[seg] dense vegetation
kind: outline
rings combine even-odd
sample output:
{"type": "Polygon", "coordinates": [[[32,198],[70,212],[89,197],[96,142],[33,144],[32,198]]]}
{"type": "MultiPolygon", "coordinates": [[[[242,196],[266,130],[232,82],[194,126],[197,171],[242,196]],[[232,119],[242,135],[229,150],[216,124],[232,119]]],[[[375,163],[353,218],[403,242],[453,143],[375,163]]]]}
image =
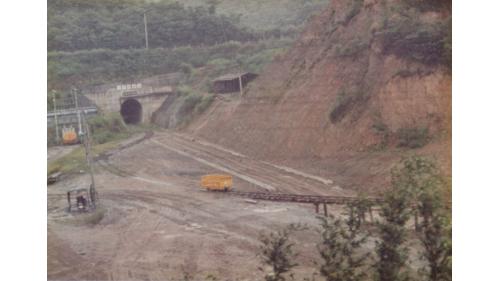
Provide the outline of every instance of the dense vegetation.
{"type": "Polygon", "coordinates": [[[215,14],[213,10],[201,7],[193,8],[185,8],[182,4],[161,2],[155,3],[144,3],[140,1],[86,1],[64,0],[50,0],[49,4],[48,23],[48,51],[70,51],[96,49],[122,49],[145,48],[145,30],[143,14],[147,13],[149,48],[170,47],[191,45],[195,46],[211,45],[228,41],[244,41],[255,40],[256,34],[236,24],[238,18],[215,14]]]}
{"type": "Polygon", "coordinates": [[[256,0],[246,1],[224,0],[168,0],[171,2],[179,2],[191,7],[202,6],[214,9],[218,14],[229,15],[237,15],[240,23],[245,26],[258,31],[267,31],[287,33],[290,32],[297,32],[305,22],[309,19],[311,15],[320,10],[329,4],[330,0],[256,0]]]}
{"type": "MultiPolygon", "coordinates": [[[[412,156],[402,160],[392,171],[392,186],[386,193],[380,206],[380,218],[368,224],[364,219],[364,213],[370,209],[365,198],[346,207],[345,217],[318,217],[321,226],[317,230],[320,236],[317,248],[321,260],[314,261],[320,274],[326,281],[359,281],[368,280],[391,281],[415,280],[442,281],[452,280],[451,258],[452,260],[451,223],[450,212],[444,206],[443,192],[446,185],[433,161],[417,156],[412,156]],[[419,243],[422,247],[419,253],[424,263],[420,266],[411,266],[409,256],[409,245],[419,243]],[[410,230],[408,223],[412,217],[422,219],[422,223],[415,222],[415,231],[410,230]],[[370,247],[368,242],[370,238],[375,240],[375,257],[368,251],[370,247]]],[[[262,263],[269,268],[265,280],[273,281],[286,280],[285,276],[290,276],[290,280],[294,280],[293,270],[301,253],[293,239],[293,230],[298,229],[292,225],[282,230],[265,235],[260,239],[262,243],[261,250],[262,263]]]]}
{"type": "Polygon", "coordinates": [[[70,51],[96,49],[118,49],[145,48],[144,14],[147,15],[149,48],[166,48],[178,46],[197,46],[218,44],[229,41],[238,41],[242,42],[260,39],[295,35],[310,16],[327,4],[328,0],[290,0],[241,2],[218,0],[205,1],[197,0],[185,1],[165,0],[155,1],[133,0],[48,0],[48,51],[70,51]]]}
{"type": "Polygon", "coordinates": [[[399,4],[390,7],[393,16],[384,20],[384,29],[377,34],[381,36],[384,53],[391,54],[417,61],[428,65],[441,64],[451,68],[452,44],[452,23],[451,16],[432,23],[426,23],[421,20],[421,12],[429,10],[440,11],[449,11],[451,14],[451,1],[447,0],[435,1],[428,0],[412,1],[406,0],[399,4]]]}
{"type": "Polygon", "coordinates": [[[290,37],[297,33],[298,27],[314,12],[328,2],[324,0],[283,0],[270,2],[264,1],[252,1],[248,3],[235,3],[231,1],[182,1],[168,0],[152,1],[130,0],[48,0],[48,89],[66,90],[72,87],[82,88],[86,86],[113,82],[134,81],[150,76],[172,72],[183,72],[205,81],[223,73],[241,69],[257,72],[277,54],[281,53],[292,41],[290,37]],[[241,23],[241,19],[249,15],[270,18],[276,23],[256,31],[251,25],[241,23]],[[146,12],[148,21],[149,49],[145,49],[144,12],[146,12]],[[278,16],[271,16],[268,8],[274,8],[278,16]],[[279,19],[288,20],[287,27],[280,25],[279,19]],[[206,66],[207,70],[199,71],[198,68],[206,66]],[[305,5],[303,9],[298,9],[301,5],[305,5]]]}
{"type": "Polygon", "coordinates": [[[235,41],[208,47],[195,47],[159,48],[147,50],[143,49],[117,50],[101,49],[72,52],[48,52],[48,89],[67,89],[71,85],[81,87],[95,84],[119,81],[135,80],[158,74],[182,71],[189,75],[198,75],[194,69],[205,66],[213,70],[211,75],[217,75],[237,67],[243,67],[249,71],[259,71],[264,64],[271,61],[273,57],[281,52],[290,44],[290,40],[284,39],[280,40],[269,40],[256,42],[240,43],[235,41]]]}

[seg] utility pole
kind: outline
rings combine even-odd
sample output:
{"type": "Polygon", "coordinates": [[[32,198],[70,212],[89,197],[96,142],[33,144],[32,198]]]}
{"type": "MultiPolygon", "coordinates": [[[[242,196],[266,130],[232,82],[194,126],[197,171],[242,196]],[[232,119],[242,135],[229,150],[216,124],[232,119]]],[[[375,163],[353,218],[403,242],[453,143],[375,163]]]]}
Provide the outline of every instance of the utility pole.
{"type": "Polygon", "coordinates": [[[59,132],[58,123],[57,114],[56,97],[56,92],[54,91],[52,91],[53,97],[53,109],[54,111],[55,127],[56,130],[55,141],[57,145],[59,142],[59,132]]]}
{"type": "Polygon", "coordinates": [[[242,79],[242,72],[240,72],[239,75],[239,82],[240,94],[240,98],[244,97],[243,96],[243,92],[242,79]]]}
{"type": "Polygon", "coordinates": [[[149,47],[148,40],[148,36],[147,21],[147,17],[146,12],[148,11],[145,11],[143,15],[144,15],[144,21],[145,35],[145,39],[146,49],[147,51],[149,47]]]}
{"type": "Polygon", "coordinates": [[[78,124],[78,130],[79,128],[78,134],[81,135],[82,133],[81,115],[78,104],[77,90],[74,88],[72,89],[74,96],[75,104],[75,108],[77,112],[78,124]]]}
{"type": "Polygon", "coordinates": [[[86,116],[87,115],[84,115],[85,127],[85,133],[84,144],[87,163],[89,167],[89,170],[91,178],[91,184],[89,190],[90,195],[91,199],[91,202],[94,208],[96,207],[97,199],[97,193],[95,187],[95,183],[93,165],[93,157],[91,153],[91,133],[86,116]]]}

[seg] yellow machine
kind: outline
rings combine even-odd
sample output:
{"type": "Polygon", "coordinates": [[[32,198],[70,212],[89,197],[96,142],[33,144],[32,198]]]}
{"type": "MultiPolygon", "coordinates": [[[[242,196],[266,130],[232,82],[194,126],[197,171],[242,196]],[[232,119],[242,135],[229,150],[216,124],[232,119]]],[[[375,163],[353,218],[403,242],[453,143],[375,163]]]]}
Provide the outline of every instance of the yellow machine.
{"type": "Polygon", "coordinates": [[[232,176],[228,175],[216,174],[212,174],[210,175],[206,175],[202,177],[201,182],[201,186],[205,188],[209,191],[228,191],[232,189],[232,176]]]}
{"type": "Polygon", "coordinates": [[[63,128],[62,133],[63,144],[67,145],[72,144],[76,144],[78,141],[78,137],[76,133],[75,128],[71,127],[67,128],[63,128]]]}

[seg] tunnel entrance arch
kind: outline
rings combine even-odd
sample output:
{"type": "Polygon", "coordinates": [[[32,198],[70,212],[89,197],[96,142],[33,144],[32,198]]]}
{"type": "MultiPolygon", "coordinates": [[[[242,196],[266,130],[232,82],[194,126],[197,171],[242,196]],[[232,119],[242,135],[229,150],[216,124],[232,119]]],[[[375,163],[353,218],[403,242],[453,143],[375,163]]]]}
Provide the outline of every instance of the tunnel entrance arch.
{"type": "Polygon", "coordinates": [[[120,109],[120,113],[123,119],[126,124],[136,124],[141,123],[142,119],[142,105],[135,99],[126,99],[121,105],[120,109]]]}

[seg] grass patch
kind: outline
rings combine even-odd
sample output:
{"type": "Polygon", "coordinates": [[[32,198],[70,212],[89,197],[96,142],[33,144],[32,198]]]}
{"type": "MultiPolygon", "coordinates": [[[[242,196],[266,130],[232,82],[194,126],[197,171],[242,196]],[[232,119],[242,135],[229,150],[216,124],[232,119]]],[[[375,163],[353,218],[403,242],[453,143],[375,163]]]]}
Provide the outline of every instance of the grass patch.
{"type": "MultiPolygon", "coordinates": [[[[93,142],[92,149],[92,155],[95,157],[103,153],[118,147],[122,141],[136,134],[142,133],[146,131],[155,129],[155,125],[145,125],[125,126],[118,114],[109,114],[111,115],[95,116],[88,120],[92,131],[92,138],[93,142]]],[[[85,149],[80,145],[70,153],[60,158],[48,163],[47,175],[57,172],[68,173],[73,173],[81,171],[88,171],[85,156],[85,149]]]]}
{"type": "Polygon", "coordinates": [[[189,94],[182,99],[184,99],[180,107],[179,108],[178,113],[180,116],[184,116],[191,115],[194,111],[197,106],[203,99],[202,95],[194,93],[189,94]]]}
{"type": "MultiPolygon", "coordinates": [[[[47,175],[57,172],[68,173],[75,173],[81,171],[88,171],[85,156],[85,151],[83,147],[79,146],[74,150],[70,153],[60,158],[55,160],[48,163],[47,175]]],[[[92,146],[92,154],[95,158],[100,154],[115,148],[119,146],[121,139],[110,142],[96,145],[92,146]]]]}
{"type": "Polygon", "coordinates": [[[192,93],[185,94],[182,98],[181,104],[179,108],[176,113],[179,119],[181,124],[185,125],[191,121],[193,117],[202,113],[207,110],[212,103],[215,97],[213,94],[208,95],[204,95],[194,92],[190,92],[192,93]]]}
{"type": "Polygon", "coordinates": [[[120,115],[116,113],[111,114],[94,116],[89,119],[89,125],[91,130],[92,136],[92,140],[97,144],[103,144],[112,141],[125,138],[129,136],[130,134],[120,115]]]}

